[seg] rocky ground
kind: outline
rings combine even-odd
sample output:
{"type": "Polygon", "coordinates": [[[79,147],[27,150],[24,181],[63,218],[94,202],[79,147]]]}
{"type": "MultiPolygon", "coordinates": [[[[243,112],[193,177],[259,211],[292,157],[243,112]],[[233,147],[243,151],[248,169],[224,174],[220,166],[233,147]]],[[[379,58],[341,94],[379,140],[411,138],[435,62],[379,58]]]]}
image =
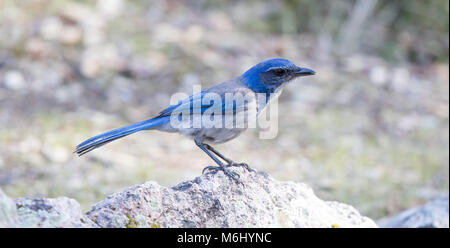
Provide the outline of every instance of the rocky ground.
{"type": "Polygon", "coordinates": [[[409,209],[400,213],[395,216],[384,218],[378,221],[380,227],[405,228],[449,228],[449,196],[444,196],[435,199],[421,206],[409,209]]]}
{"type": "Polygon", "coordinates": [[[0,227],[112,227],[116,228],[135,227],[326,227],[378,227],[375,223],[367,217],[361,216],[357,210],[348,205],[337,202],[324,201],[315,196],[311,188],[304,184],[292,182],[278,182],[264,172],[249,172],[244,169],[232,169],[240,174],[241,185],[232,181],[221,172],[215,173],[208,173],[192,180],[183,182],[173,187],[168,188],[151,181],[131,187],[111,195],[104,200],[94,205],[90,211],[83,215],[78,201],[65,197],[61,197],[53,199],[43,198],[20,198],[13,201],[0,190],[0,227]]]}

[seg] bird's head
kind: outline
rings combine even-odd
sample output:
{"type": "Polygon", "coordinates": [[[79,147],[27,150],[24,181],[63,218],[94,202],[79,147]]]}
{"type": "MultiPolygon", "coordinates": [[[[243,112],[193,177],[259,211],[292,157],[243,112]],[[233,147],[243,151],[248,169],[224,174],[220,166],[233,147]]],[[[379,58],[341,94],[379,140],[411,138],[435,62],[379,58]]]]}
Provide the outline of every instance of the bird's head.
{"type": "Polygon", "coordinates": [[[297,77],[313,75],[316,73],[313,70],[297,66],[287,59],[277,58],[264,61],[254,66],[247,71],[242,75],[244,81],[247,86],[256,92],[267,93],[273,93],[283,85],[288,82],[297,77]]]}

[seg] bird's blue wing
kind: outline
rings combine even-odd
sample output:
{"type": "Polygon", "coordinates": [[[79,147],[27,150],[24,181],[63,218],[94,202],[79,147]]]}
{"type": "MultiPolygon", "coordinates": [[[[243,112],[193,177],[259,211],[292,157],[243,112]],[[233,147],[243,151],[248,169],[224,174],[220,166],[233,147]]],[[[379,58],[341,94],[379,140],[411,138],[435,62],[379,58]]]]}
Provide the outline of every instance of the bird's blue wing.
{"type": "Polygon", "coordinates": [[[185,114],[187,113],[192,115],[199,114],[203,114],[207,109],[211,112],[219,113],[224,114],[229,114],[238,112],[247,109],[247,105],[248,101],[243,103],[234,101],[229,102],[225,101],[226,98],[222,95],[213,92],[203,91],[202,92],[192,95],[180,101],[176,104],[170,106],[159,113],[158,117],[169,116],[173,114],[176,115],[183,113],[185,114]]]}
{"type": "Polygon", "coordinates": [[[158,117],[169,116],[173,114],[187,113],[194,114],[200,114],[213,105],[213,104],[206,105],[202,104],[202,99],[206,92],[202,91],[202,92],[189,96],[189,97],[179,101],[178,103],[170,106],[163,110],[159,113],[158,117]]]}

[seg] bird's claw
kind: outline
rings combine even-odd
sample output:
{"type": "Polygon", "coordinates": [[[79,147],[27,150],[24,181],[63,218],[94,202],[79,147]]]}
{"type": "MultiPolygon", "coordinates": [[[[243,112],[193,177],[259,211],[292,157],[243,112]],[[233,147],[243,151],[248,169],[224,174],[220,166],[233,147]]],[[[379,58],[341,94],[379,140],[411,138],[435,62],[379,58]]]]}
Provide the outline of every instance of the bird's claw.
{"type": "Polygon", "coordinates": [[[232,171],[228,169],[224,166],[225,167],[217,166],[207,166],[202,170],[202,174],[204,174],[206,170],[213,172],[211,173],[215,173],[220,170],[228,177],[236,182],[236,183],[244,185],[243,184],[240,180],[239,181],[240,175],[236,172],[232,171]]]}
{"type": "Polygon", "coordinates": [[[214,173],[221,169],[221,167],[217,166],[206,166],[204,169],[203,167],[202,174],[205,174],[205,171],[208,171],[206,170],[210,171],[214,172],[214,173]]]}

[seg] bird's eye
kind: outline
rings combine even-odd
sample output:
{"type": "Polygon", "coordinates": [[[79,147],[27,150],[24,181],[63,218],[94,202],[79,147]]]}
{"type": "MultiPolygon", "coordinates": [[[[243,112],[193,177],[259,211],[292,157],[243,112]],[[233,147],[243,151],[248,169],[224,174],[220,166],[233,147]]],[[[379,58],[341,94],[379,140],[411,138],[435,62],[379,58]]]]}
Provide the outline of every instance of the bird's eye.
{"type": "Polygon", "coordinates": [[[281,76],[285,75],[287,71],[285,69],[281,68],[277,69],[276,68],[273,72],[275,76],[281,76]]]}

